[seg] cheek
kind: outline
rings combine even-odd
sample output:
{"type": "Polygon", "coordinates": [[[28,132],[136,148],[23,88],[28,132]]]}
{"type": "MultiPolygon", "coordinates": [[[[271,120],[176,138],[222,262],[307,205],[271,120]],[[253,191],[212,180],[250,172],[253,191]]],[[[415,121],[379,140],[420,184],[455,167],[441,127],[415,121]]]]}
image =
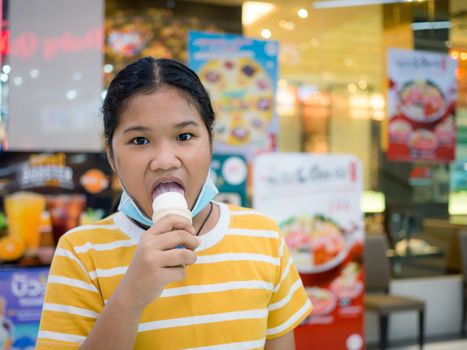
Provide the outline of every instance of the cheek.
{"type": "Polygon", "coordinates": [[[118,153],[114,158],[115,169],[119,178],[125,183],[130,182],[134,179],[139,172],[138,169],[138,162],[136,157],[126,157],[124,153],[118,153]]]}

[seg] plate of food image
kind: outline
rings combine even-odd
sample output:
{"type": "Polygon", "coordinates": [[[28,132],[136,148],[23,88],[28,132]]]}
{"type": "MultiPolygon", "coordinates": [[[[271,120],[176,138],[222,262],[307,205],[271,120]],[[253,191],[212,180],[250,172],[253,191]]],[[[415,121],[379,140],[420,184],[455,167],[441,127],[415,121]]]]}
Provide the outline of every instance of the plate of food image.
{"type": "Polygon", "coordinates": [[[336,308],[337,304],[337,298],[335,294],[331,291],[327,289],[318,287],[306,287],[305,289],[308,296],[313,305],[313,309],[311,315],[312,316],[324,316],[329,314],[336,308]]]}
{"type": "Polygon", "coordinates": [[[412,135],[409,143],[411,148],[416,149],[422,151],[431,151],[435,149],[438,145],[437,137],[436,134],[429,130],[425,129],[417,129],[412,135]]]}
{"type": "Polygon", "coordinates": [[[395,120],[394,120],[389,123],[389,135],[391,140],[395,142],[406,142],[409,140],[412,133],[413,129],[411,125],[408,121],[399,119],[395,120]]]}
{"type": "Polygon", "coordinates": [[[340,275],[332,281],[329,287],[336,294],[339,299],[354,299],[361,295],[363,291],[363,284],[360,278],[360,267],[356,262],[349,263],[342,271],[340,275]]]}
{"type": "Polygon", "coordinates": [[[327,271],[339,265],[345,258],[348,252],[349,247],[342,228],[333,220],[323,215],[300,215],[302,216],[291,217],[279,224],[285,236],[285,240],[290,250],[293,259],[299,272],[304,273],[317,273],[327,271]]]}
{"type": "Polygon", "coordinates": [[[241,57],[239,58],[214,58],[203,65],[199,71],[199,75],[210,95],[213,102],[213,107],[216,113],[216,141],[232,146],[254,144],[263,140],[274,114],[274,84],[264,67],[251,57],[241,57]]]}
{"type": "Polygon", "coordinates": [[[429,80],[413,80],[404,84],[399,93],[401,112],[410,119],[416,122],[426,123],[436,121],[442,117],[446,110],[447,106],[443,92],[435,83],[429,80]]]}
{"type": "Polygon", "coordinates": [[[456,134],[456,126],[454,121],[452,117],[451,116],[447,118],[442,122],[435,127],[434,132],[437,137],[438,141],[443,144],[448,144],[453,143],[455,142],[456,134]]]}

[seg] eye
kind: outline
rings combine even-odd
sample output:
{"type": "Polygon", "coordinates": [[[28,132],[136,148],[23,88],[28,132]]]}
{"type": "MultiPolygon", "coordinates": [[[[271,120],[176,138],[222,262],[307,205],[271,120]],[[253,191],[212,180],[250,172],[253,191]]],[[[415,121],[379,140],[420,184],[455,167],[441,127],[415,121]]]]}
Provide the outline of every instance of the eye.
{"type": "Polygon", "coordinates": [[[188,133],[184,133],[182,134],[181,134],[177,136],[177,140],[182,141],[189,141],[193,136],[192,134],[188,133]]]}
{"type": "Polygon", "coordinates": [[[137,145],[145,145],[149,143],[148,139],[144,137],[136,137],[131,140],[131,142],[132,144],[137,145]]]}

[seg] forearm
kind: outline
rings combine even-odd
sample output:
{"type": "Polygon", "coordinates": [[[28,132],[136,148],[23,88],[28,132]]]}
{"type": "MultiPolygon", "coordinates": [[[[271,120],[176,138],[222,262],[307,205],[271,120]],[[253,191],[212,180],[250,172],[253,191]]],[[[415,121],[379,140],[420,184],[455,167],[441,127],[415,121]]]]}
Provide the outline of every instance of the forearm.
{"type": "Polygon", "coordinates": [[[294,334],[292,330],[291,332],[277,338],[271,340],[267,340],[265,346],[265,350],[281,350],[285,349],[290,350],[294,350],[295,348],[294,334]]]}
{"type": "Polygon", "coordinates": [[[127,291],[124,284],[118,287],[103,309],[89,335],[80,348],[82,350],[105,350],[109,349],[116,350],[128,350],[133,349],[137,333],[140,318],[143,308],[133,302],[134,298],[127,291]]]}

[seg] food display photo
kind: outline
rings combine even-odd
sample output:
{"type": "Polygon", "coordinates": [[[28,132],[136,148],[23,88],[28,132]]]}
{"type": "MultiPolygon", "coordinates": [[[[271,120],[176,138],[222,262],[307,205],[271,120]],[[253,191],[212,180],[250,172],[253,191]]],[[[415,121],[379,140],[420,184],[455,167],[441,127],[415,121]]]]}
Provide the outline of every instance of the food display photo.
{"type": "Polygon", "coordinates": [[[216,151],[220,154],[232,153],[241,155],[250,160],[254,156],[265,151],[274,151],[277,145],[278,123],[278,118],[274,108],[276,88],[278,76],[278,62],[279,46],[278,42],[271,40],[260,40],[234,34],[223,34],[195,31],[191,31],[188,37],[188,59],[190,68],[196,71],[211,97],[216,115],[215,133],[216,151]]]}
{"type": "Polygon", "coordinates": [[[456,139],[455,115],[457,98],[457,85],[455,72],[458,63],[447,55],[421,51],[390,49],[388,53],[388,90],[387,97],[388,127],[388,144],[387,159],[401,161],[426,160],[447,162],[454,159],[456,139]]]}
{"type": "Polygon", "coordinates": [[[360,203],[362,187],[362,169],[358,159],[349,155],[323,155],[276,153],[262,154],[255,159],[253,172],[254,176],[254,186],[253,207],[276,219],[283,235],[284,242],[305,286],[308,296],[314,307],[310,315],[301,323],[304,329],[309,328],[310,333],[297,329],[298,337],[307,337],[307,341],[320,345],[316,348],[339,349],[351,336],[364,337],[360,324],[363,320],[363,301],[364,287],[363,254],[364,226],[360,203]],[[331,330],[338,328],[343,331],[337,339],[336,332],[331,330]]]}

